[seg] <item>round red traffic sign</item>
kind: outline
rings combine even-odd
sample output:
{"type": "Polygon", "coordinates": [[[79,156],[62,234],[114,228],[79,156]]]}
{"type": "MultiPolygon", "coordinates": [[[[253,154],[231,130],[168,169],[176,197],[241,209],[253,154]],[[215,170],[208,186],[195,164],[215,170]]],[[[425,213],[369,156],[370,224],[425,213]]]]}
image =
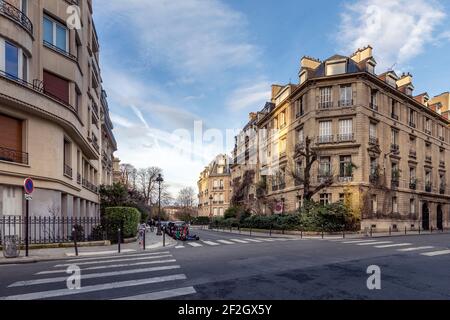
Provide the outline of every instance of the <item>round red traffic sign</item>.
{"type": "Polygon", "coordinates": [[[25,179],[24,183],[24,187],[25,193],[30,194],[32,194],[34,190],[34,184],[32,179],[30,178],[26,178],[28,179],[25,179]]]}

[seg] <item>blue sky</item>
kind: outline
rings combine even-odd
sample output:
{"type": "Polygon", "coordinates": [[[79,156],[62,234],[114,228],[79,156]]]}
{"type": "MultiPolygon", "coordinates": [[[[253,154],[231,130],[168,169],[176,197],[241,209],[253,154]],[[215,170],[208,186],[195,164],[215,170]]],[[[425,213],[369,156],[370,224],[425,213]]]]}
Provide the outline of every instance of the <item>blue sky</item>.
{"type": "Polygon", "coordinates": [[[381,73],[392,66],[399,72],[408,71],[413,74],[417,94],[427,90],[431,96],[450,90],[450,27],[447,23],[450,12],[450,1],[438,0],[353,0],[349,1],[251,0],[96,0],[94,4],[94,14],[101,47],[101,62],[104,85],[107,92],[119,150],[116,154],[124,163],[131,163],[137,167],[158,166],[162,168],[173,193],[185,186],[195,186],[200,172],[218,152],[230,152],[233,144],[230,131],[226,140],[226,130],[238,130],[247,122],[249,112],[259,110],[270,95],[270,84],[298,83],[299,59],[304,55],[325,59],[336,53],[349,55],[359,47],[372,44],[378,64],[377,72],[381,73]],[[200,120],[203,134],[194,136],[194,126],[199,133],[200,120]],[[221,139],[215,138],[220,132],[225,136],[221,139]]]}

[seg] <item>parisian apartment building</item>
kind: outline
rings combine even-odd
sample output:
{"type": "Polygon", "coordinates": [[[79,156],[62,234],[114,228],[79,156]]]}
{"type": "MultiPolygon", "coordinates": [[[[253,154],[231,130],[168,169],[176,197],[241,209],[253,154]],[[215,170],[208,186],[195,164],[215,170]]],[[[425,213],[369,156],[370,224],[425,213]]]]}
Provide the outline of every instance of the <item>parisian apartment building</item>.
{"type": "Polygon", "coordinates": [[[408,73],[398,74],[392,70],[378,72],[371,46],[358,50],[350,56],[335,55],[323,61],[315,58],[302,57],[298,84],[273,85],[271,101],[267,102],[259,112],[251,113],[248,124],[236,138],[231,174],[233,185],[238,187],[237,200],[257,214],[287,214],[297,211],[303,204],[302,176],[305,166],[305,160],[297,150],[305,150],[305,141],[311,141],[310,147],[318,156],[311,169],[312,187],[317,186],[326,180],[332,180],[332,184],[314,195],[313,200],[325,204],[342,201],[349,205],[361,221],[361,228],[397,229],[410,228],[449,228],[450,212],[450,169],[446,160],[450,159],[449,92],[431,98],[426,92],[416,94],[412,75],[408,73]]]}
{"type": "Polygon", "coordinates": [[[217,156],[201,173],[197,184],[199,192],[198,197],[198,215],[203,216],[212,217],[223,216],[230,205],[231,197],[231,160],[228,155],[223,154],[217,156]]]}
{"type": "Polygon", "coordinates": [[[99,186],[112,184],[113,178],[113,155],[117,147],[110,118],[106,92],[102,88],[102,80],[99,64],[99,43],[92,15],[92,0],[0,0],[0,216],[22,216],[24,205],[23,182],[28,176],[34,180],[35,188],[30,205],[30,216],[83,217],[97,217],[99,213],[99,186]],[[68,28],[66,21],[68,17],[67,8],[72,5],[78,5],[80,9],[81,28],[68,28]]]}

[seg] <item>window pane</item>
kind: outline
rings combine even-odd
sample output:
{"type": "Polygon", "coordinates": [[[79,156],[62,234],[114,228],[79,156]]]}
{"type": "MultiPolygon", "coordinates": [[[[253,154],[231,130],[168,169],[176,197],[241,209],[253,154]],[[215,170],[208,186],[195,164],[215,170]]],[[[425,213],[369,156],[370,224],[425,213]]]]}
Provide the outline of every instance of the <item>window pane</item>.
{"type": "Polygon", "coordinates": [[[12,76],[16,78],[18,78],[18,48],[10,43],[6,42],[5,45],[5,64],[6,70],[5,70],[7,74],[12,76]]]}
{"type": "Polygon", "coordinates": [[[327,65],[327,74],[328,76],[333,75],[341,74],[345,73],[346,69],[346,64],[344,63],[338,63],[336,64],[331,64],[327,65]]]}
{"type": "Polygon", "coordinates": [[[43,27],[43,37],[44,41],[49,42],[47,43],[53,44],[53,22],[46,18],[44,18],[43,27]]]}
{"type": "Polygon", "coordinates": [[[67,47],[66,42],[67,44],[66,32],[66,28],[63,27],[59,25],[56,25],[56,46],[61,49],[65,51],[67,51],[67,47]]]}

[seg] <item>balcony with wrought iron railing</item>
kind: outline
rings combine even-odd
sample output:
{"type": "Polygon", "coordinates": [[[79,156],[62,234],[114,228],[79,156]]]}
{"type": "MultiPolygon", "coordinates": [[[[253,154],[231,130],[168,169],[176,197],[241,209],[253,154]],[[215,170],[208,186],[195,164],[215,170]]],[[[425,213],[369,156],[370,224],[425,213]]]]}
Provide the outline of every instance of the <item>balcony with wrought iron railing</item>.
{"type": "Polygon", "coordinates": [[[73,170],[69,165],[65,164],[64,165],[64,175],[67,177],[72,178],[73,172],[73,170]]]}
{"type": "Polygon", "coordinates": [[[395,153],[395,154],[399,153],[400,149],[399,145],[395,144],[391,144],[391,149],[390,147],[391,153],[395,153]]]}
{"type": "Polygon", "coordinates": [[[441,160],[439,164],[439,165],[441,168],[445,168],[445,161],[441,160]]]}
{"type": "Polygon", "coordinates": [[[20,10],[11,4],[3,0],[0,0],[0,14],[8,18],[16,23],[26,30],[30,35],[33,35],[33,25],[30,19],[20,10]]]}
{"type": "Polygon", "coordinates": [[[82,181],[81,177],[81,174],[79,173],[77,173],[77,183],[80,184],[81,184],[81,179],[82,181]]]}
{"type": "Polygon", "coordinates": [[[425,191],[428,192],[432,192],[432,184],[431,182],[427,182],[426,184],[425,182],[425,191]]]}
{"type": "Polygon", "coordinates": [[[391,185],[392,189],[395,189],[399,188],[400,183],[398,179],[394,178],[391,181],[391,185]]]}
{"type": "Polygon", "coordinates": [[[416,124],[414,122],[410,121],[409,124],[410,127],[415,128],[416,128],[416,124]]]}
{"type": "Polygon", "coordinates": [[[425,131],[425,134],[430,135],[432,134],[431,130],[427,129],[423,130],[425,131]]]}
{"type": "Polygon", "coordinates": [[[77,61],[77,57],[73,55],[69,52],[56,46],[49,42],[44,40],[43,42],[44,46],[66,57],[74,61],[77,61]]]}
{"type": "Polygon", "coordinates": [[[347,99],[343,100],[339,100],[338,102],[338,106],[341,108],[349,107],[353,106],[353,99],[347,99]]]}
{"type": "Polygon", "coordinates": [[[353,142],[354,140],[354,135],[353,133],[350,133],[346,134],[338,134],[337,138],[338,142],[353,142]]]}
{"type": "Polygon", "coordinates": [[[83,178],[82,181],[82,186],[86,189],[92,191],[94,193],[98,193],[98,187],[92,183],[87,180],[88,179],[83,178]]]}
{"type": "Polygon", "coordinates": [[[409,188],[412,190],[416,190],[417,188],[417,179],[413,178],[411,178],[410,181],[409,188]]]}
{"type": "Polygon", "coordinates": [[[317,137],[317,142],[318,144],[322,144],[333,143],[334,141],[334,136],[332,135],[322,135],[317,137]]]}
{"type": "Polygon", "coordinates": [[[370,109],[375,110],[373,111],[378,111],[378,105],[372,102],[370,104],[370,109]]]}
{"type": "Polygon", "coordinates": [[[410,149],[409,152],[409,157],[414,158],[414,159],[417,158],[417,151],[416,151],[412,149],[410,149]]]}
{"type": "Polygon", "coordinates": [[[433,162],[432,161],[432,156],[425,156],[425,161],[429,163],[433,162]]]}
{"type": "Polygon", "coordinates": [[[349,183],[353,181],[353,176],[339,176],[338,178],[338,182],[341,183],[349,183]]]}
{"type": "Polygon", "coordinates": [[[443,195],[446,193],[446,183],[441,183],[439,187],[439,192],[442,196],[443,195]]]}
{"type": "Polygon", "coordinates": [[[328,101],[324,102],[319,102],[319,109],[329,109],[333,108],[333,104],[334,105],[332,101],[328,101]]]}
{"type": "Polygon", "coordinates": [[[10,162],[15,163],[27,165],[29,164],[29,158],[28,153],[27,153],[9,148],[4,147],[0,146],[0,161],[10,162]]]}
{"type": "Polygon", "coordinates": [[[369,136],[369,144],[372,145],[379,145],[379,140],[378,138],[373,136],[369,136]]]}

